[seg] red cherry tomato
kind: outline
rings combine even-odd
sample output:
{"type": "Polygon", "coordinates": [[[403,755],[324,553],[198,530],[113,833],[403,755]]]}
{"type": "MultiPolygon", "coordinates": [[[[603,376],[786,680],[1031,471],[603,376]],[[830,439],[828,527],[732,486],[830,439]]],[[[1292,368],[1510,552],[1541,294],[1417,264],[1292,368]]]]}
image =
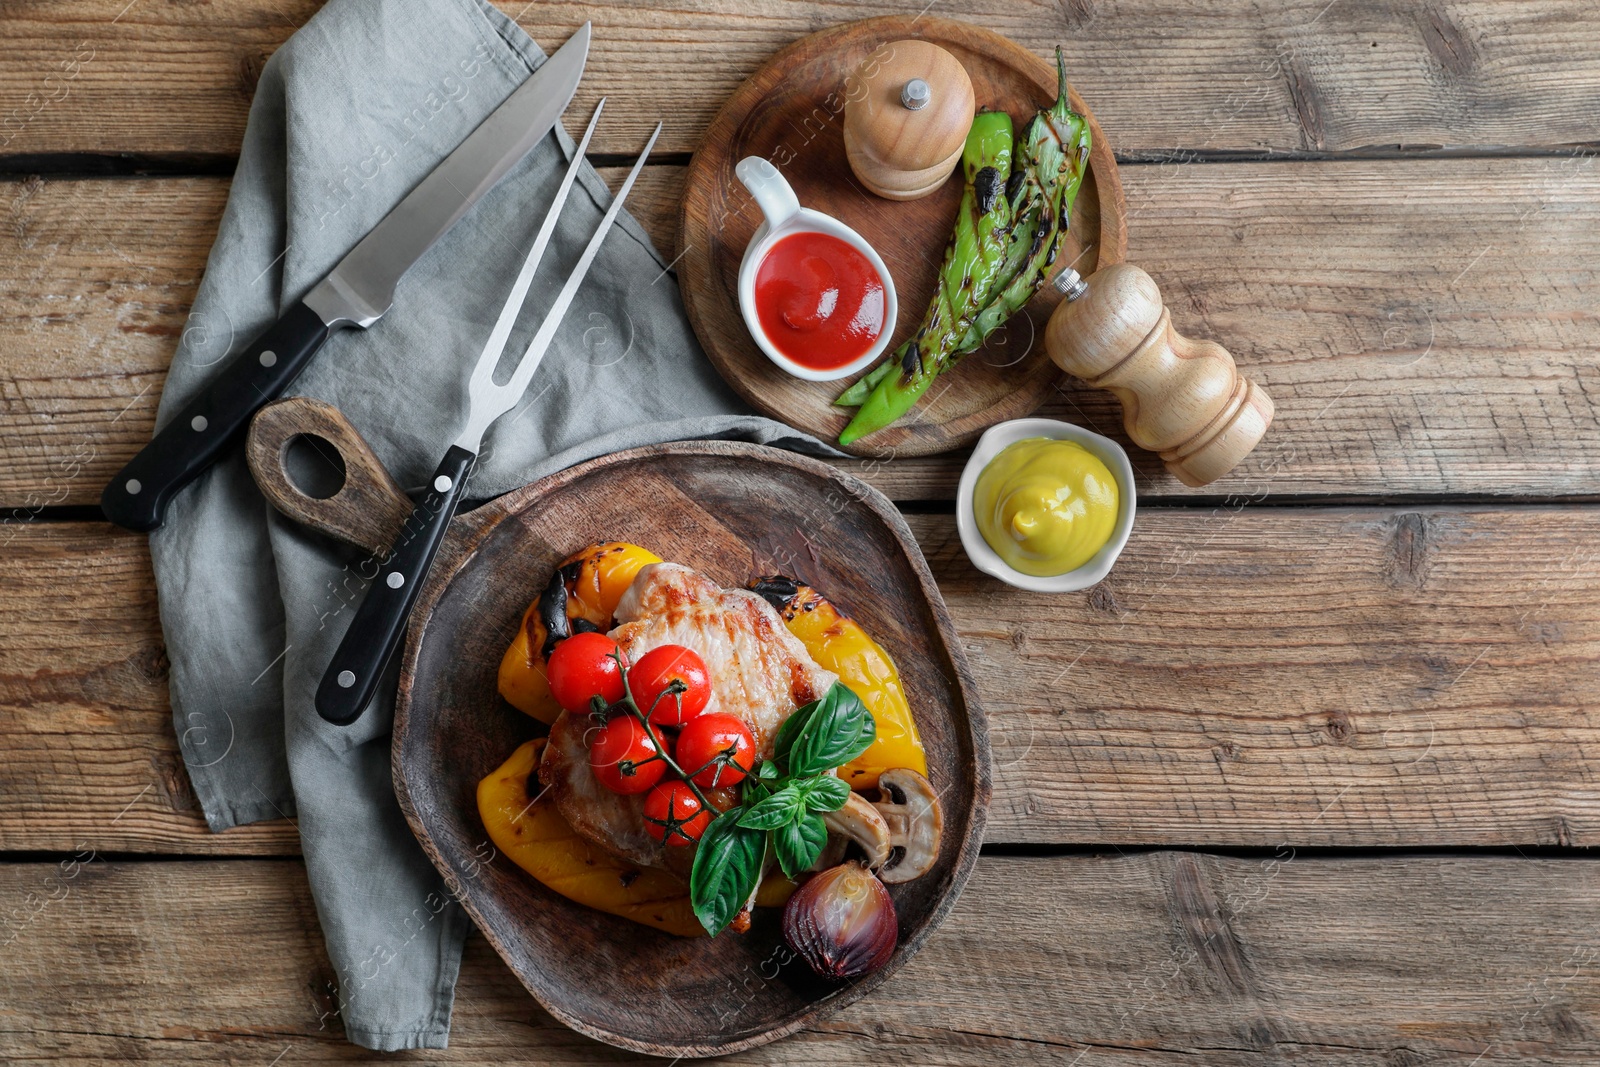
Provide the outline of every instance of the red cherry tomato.
{"type": "Polygon", "coordinates": [[[590,763],[597,780],[608,789],[619,794],[638,794],[649,790],[659,782],[667,769],[666,761],[661,758],[656,744],[640,722],[630,715],[618,715],[600,728],[590,746],[590,763]]]}
{"type": "Polygon", "coordinates": [[[680,645],[662,645],[644,654],[630,669],[628,675],[629,687],[639,708],[647,714],[653,725],[679,726],[699,716],[705,708],[711,696],[711,686],[708,671],[701,657],[691,649],[680,645]],[[670,693],[669,688],[675,680],[683,686],[682,693],[670,693]]]}
{"type": "Polygon", "coordinates": [[[590,712],[590,698],[599,695],[609,705],[622,699],[624,692],[622,669],[613,655],[619,653],[618,647],[607,635],[597,632],[584,632],[570,636],[556,645],[548,660],[546,671],[550,690],[559,705],[575,715],[590,712]]]}
{"type": "Polygon", "coordinates": [[[643,813],[647,830],[654,839],[671,847],[685,847],[699,840],[712,819],[712,812],[704,807],[699,799],[683,780],[673,780],[657,785],[644,800],[643,813]]]}
{"type": "Polygon", "coordinates": [[[721,713],[702,714],[684,726],[675,745],[675,759],[696,784],[704,788],[733,785],[742,780],[751,769],[755,760],[754,740],[746,724],[736,716],[721,713]]]}

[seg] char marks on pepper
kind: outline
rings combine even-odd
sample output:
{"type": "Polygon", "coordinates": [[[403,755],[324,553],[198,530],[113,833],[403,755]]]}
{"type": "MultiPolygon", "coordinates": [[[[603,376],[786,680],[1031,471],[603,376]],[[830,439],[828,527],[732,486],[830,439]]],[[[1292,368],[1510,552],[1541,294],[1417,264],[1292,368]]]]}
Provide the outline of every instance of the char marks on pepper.
{"type": "Polygon", "coordinates": [[[985,166],[978,171],[974,178],[973,189],[977,208],[980,214],[988,214],[993,208],[997,199],[1005,187],[1005,182],[1001,177],[999,170],[992,166],[985,166]]]}
{"type": "Polygon", "coordinates": [[[567,611],[568,600],[566,566],[555,570],[545,591],[539,600],[538,611],[528,619],[529,650],[539,645],[537,631],[534,626],[535,617],[543,626],[546,635],[539,654],[547,661],[557,643],[570,635],[567,611]]]}
{"type": "Polygon", "coordinates": [[[781,613],[792,599],[798,595],[800,584],[796,579],[782,575],[773,575],[759,578],[751,584],[750,589],[759,595],[781,613]]]}

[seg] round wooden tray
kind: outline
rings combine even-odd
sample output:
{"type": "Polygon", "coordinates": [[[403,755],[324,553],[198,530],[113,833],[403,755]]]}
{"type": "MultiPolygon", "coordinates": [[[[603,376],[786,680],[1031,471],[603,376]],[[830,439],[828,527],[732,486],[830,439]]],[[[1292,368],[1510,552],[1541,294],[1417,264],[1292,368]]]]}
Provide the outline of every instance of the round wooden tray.
{"type": "Polygon", "coordinates": [[[689,442],[636,449],[590,461],[508,494],[454,521],[413,614],[401,674],[392,746],[394,784],[409,825],[485,936],[545,1009],[575,1030],[625,1048],[667,1057],[724,1055],[773,1040],[863,996],[905,964],[949,911],[977,859],[990,790],[988,738],[953,626],[915,540],[893,504],[872,488],[815,459],[738,442],[689,442]],[[486,836],[476,805],[476,784],[541,727],[498,696],[495,677],[503,649],[528,603],[562,558],[592,541],[632,540],[732,587],[777,571],[798,572],[860,622],[896,659],[927,750],[930,778],[940,790],[946,823],[940,857],[927,874],[891,889],[900,923],[900,945],[884,970],[846,983],[824,982],[799,960],[783,961],[777,910],[760,909],[748,934],[686,940],[576,904],[540,884],[502,856],[484,861],[486,836]]]}
{"type": "MultiPolygon", "coordinates": [[[[1019,124],[1054,99],[1057,81],[1055,65],[992,32],[964,22],[928,17],[886,16],[848,23],[805,37],[779,52],[733,94],[712,122],[690,166],[679,220],[680,283],[687,312],[710,359],[733,388],[757,410],[832,443],[850,416],[830,404],[847,382],[810,383],[785,375],[762,354],[747,332],[737,302],[736,278],[743,250],[761,221],[759,211],[734,175],[734,165],[747,154],[770,158],[796,190],[801,204],[834,215],[863,234],[887,263],[897,288],[900,310],[893,344],[914,333],[935,288],[937,271],[960,202],[960,173],[920,201],[893,202],[869,193],[853,175],[844,154],[842,124],[847,79],[880,44],[916,37],[944,47],[960,60],[972,78],[978,106],[1007,110],[1019,124]]],[[[922,455],[950,450],[973,440],[988,426],[1033,412],[1061,377],[1043,350],[1043,325],[1060,296],[1047,285],[1029,307],[950,373],[897,425],[853,444],[848,451],[863,455],[922,455]]],[[[1091,123],[1092,158],[1055,266],[1072,265],[1083,275],[1125,258],[1125,207],[1114,156],[1086,103],[1072,90],[1071,103],[1091,123]]]]}

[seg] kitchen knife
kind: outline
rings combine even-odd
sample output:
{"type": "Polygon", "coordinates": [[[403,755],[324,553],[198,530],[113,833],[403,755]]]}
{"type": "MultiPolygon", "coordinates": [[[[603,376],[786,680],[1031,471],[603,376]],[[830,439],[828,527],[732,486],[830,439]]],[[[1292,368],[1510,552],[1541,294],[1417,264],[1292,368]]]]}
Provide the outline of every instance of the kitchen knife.
{"type": "Polygon", "coordinates": [[[325,278],[291,306],[278,321],[239,354],[116,475],[102,493],[102,508],[109,521],[141,533],[158,528],[173,495],[215,462],[243,432],[255,411],[278,396],[295,378],[336,328],[371,326],[389,310],[399,277],[551,130],[573,96],[585,67],[591,26],[587,22],[514,91],[366,235],[325,278]]]}
{"type": "MultiPolygon", "coordinates": [[[[357,610],[321,680],[315,696],[315,708],[326,721],[343,726],[356,721],[370,703],[386,667],[399,646],[412,609],[450,521],[462,498],[465,483],[490,424],[517,405],[543,358],[565,314],[640,173],[662,128],[658,124],[556,297],[539,328],[505,383],[495,384],[493,377],[584,155],[581,149],[574,156],[468,381],[468,412],[465,426],[435,470],[428,495],[414,508],[357,610]]],[[[601,112],[598,107],[582,142],[586,146],[601,112]]]]}

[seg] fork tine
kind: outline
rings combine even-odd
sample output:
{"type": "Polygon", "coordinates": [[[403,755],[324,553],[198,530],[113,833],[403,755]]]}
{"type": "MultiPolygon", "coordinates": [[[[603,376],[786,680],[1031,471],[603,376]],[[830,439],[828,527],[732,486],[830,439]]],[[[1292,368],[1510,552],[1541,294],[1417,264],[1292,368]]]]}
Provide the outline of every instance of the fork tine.
{"type": "Polygon", "coordinates": [[[471,377],[471,384],[485,384],[479,379],[491,379],[520,311],[575,178],[584,161],[586,151],[605,105],[607,99],[602,97],[598,102],[581,140],[576,149],[530,249],[481,353],[471,377]]]}
{"type": "Polygon", "coordinates": [[[613,199],[602,220],[552,305],[538,332],[525,351],[508,384],[518,396],[524,391],[543,358],[575,294],[585,277],[599,249],[650,154],[664,125],[658,122],[649,140],[619,191],[613,199]]]}

